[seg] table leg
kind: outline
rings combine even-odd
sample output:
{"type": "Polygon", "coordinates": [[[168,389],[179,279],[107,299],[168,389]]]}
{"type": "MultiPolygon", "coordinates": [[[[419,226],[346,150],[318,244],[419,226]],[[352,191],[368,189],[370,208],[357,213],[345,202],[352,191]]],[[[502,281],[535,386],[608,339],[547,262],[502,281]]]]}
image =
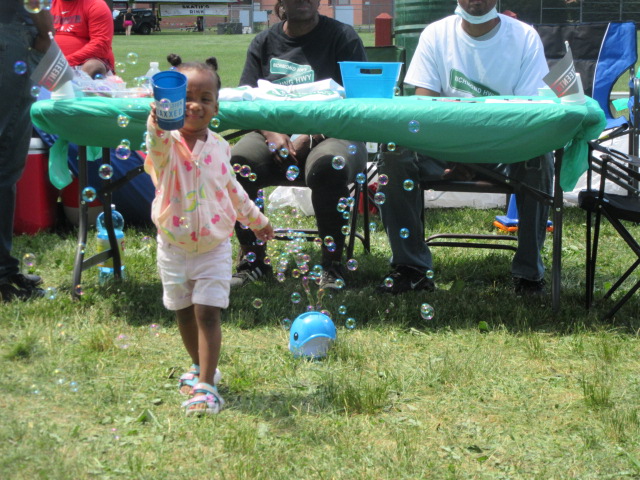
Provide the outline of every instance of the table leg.
{"type": "Polygon", "coordinates": [[[563,193],[560,184],[560,174],[564,150],[560,149],[555,152],[554,171],[554,190],[552,206],[553,230],[553,247],[552,270],[552,309],[554,313],[558,313],[560,309],[561,281],[562,230],[563,212],[563,193]]]}
{"type": "Polygon", "coordinates": [[[79,156],[78,163],[78,191],[79,219],[77,243],[72,282],[72,299],[79,299],[81,292],[81,279],[83,267],[84,256],[86,248],[88,221],[88,205],[83,199],[83,190],[88,186],[87,161],[87,157],[86,146],[78,146],[78,152],[79,156]]]}

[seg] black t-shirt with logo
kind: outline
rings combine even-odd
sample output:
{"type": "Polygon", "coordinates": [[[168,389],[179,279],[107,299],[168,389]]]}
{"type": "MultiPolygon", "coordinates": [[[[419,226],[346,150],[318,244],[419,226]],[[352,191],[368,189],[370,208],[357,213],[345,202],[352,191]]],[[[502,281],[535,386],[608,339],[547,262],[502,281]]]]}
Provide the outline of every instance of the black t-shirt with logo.
{"type": "Polygon", "coordinates": [[[314,82],[330,78],[343,85],[338,61],[366,61],[366,55],[361,39],[352,27],[320,14],[318,25],[309,33],[299,37],[290,37],[283,32],[283,21],[258,34],[249,46],[246,61],[239,85],[257,86],[258,79],[264,79],[277,84],[290,85],[314,82]]]}

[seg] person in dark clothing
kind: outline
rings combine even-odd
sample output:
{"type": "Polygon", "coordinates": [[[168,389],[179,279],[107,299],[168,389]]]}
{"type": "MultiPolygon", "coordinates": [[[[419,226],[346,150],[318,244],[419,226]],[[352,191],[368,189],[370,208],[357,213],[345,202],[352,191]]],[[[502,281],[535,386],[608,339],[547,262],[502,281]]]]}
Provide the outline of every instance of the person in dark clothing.
{"type": "MultiPolygon", "coordinates": [[[[323,241],[322,252],[323,272],[319,287],[337,289],[344,287],[344,273],[341,260],[345,239],[342,229],[346,222],[337,205],[341,197],[348,197],[348,186],[365,167],[367,158],[366,146],[362,143],[326,137],[319,132],[313,135],[291,135],[262,130],[246,134],[232,149],[232,164],[248,165],[257,176],[256,181],[240,176],[239,181],[254,200],[260,188],[282,182],[290,165],[297,165],[302,179],[312,191],[312,202],[316,217],[320,237],[323,241]],[[346,161],[343,168],[335,169],[332,159],[341,155],[346,161]]],[[[255,87],[260,79],[283,85],[293,85],[331,79],[342,85],[339,61],[365,61],[366,55],[362,41],[352,27],[318,13],[319,1],[279,0],[275,7],[276,14],[283,21],[257,35],[250,45],[240,83],[255,87]]],[[[271,266],[264,264],[266,245],[258,243],[252,232],[235,225],[242,257],[232,280],[232,287],[242,286],[272,273],[271,266]],[[255,253],[255,261],[248,261],[248,253],[255,253]]]]}

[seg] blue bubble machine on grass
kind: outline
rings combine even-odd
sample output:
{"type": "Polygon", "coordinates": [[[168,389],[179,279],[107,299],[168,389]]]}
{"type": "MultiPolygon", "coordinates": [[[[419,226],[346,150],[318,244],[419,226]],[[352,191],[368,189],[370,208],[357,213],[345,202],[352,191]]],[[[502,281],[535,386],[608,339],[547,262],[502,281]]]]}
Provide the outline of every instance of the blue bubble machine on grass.
{"type": "Polygon", "coordinates": [[[307,312],[298,316],[291,325],[290,334],[289,348],[295,357],[324,358],[337,336],[336,328],[332,320],[327,316],[319,312],[307,312]]]}

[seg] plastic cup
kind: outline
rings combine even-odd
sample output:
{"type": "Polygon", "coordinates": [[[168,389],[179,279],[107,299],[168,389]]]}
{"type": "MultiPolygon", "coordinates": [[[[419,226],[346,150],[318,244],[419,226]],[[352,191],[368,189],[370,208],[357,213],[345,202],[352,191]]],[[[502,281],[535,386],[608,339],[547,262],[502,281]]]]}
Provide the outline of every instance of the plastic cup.
{"type": "Polygon", "coordinates": [[[181,128],[184,124],[186,94],[187,80],[186,76],[179,72],[171,70],[157,73],[153,76],[151,80],[154,98],[156,102],[156,114],[158,126],[164,130],[176,130],[181,128]],[[162,101],[162,107],[159,102],[162,101]]]}

